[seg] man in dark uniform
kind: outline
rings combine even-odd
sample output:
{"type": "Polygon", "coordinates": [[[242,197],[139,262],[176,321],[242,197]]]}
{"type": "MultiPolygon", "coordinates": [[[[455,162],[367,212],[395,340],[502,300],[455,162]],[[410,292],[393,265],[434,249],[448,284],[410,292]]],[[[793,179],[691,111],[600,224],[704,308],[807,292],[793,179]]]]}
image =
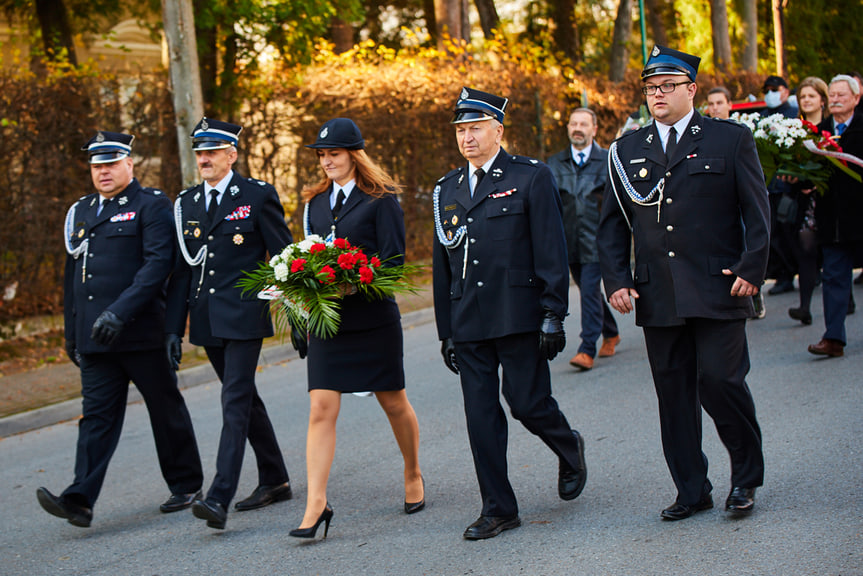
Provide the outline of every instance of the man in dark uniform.
{"type": "Polygon", "coordinates": [[[74,482],[58,497],[41,487],[36,491],[40,505],[48,512],[82,528],[90,526],[93,507],[101,489],[110,459],[118,445],[124,418],[130,379],[137,386],[147,406],[161,469],[172,495],[159,509],[168,513],[188,507],[203,485],[202,468],[190,415],[177,385],[177,378],[164,354],[165,288],[175,257],[172,234],[171,203],[158,189],[142,188],[133,175],[132,135],[101,131],[82,148],[88,152],[93,184],[98,192],[82,197],[67,213],[64,238],[68,254],[64,282],[64,309],[66,352],[81,371],[83,412],[79,425],[74,482]]]}
{"type": "Polygon", "coordinates": [[[600,266],[596,240],[602,197],[607,179],[607,151],[594,142],[598,127],[595,113],[588,108],[578,108],[571,113],[567,129],[571,145],[549,159],[548,165],[554,176],[562,200],[564,229],[566,237],[570,272],[580,292],[581,312],[581,342],[575,355],[569,363],[583,371],[592,369],[597,352],[596,344],[601,334],[603,342],[598,352],[599,357],[613,356],[620,337],[616,322],[602,294],[600,266]]]}
{"type": "Polygon", "coordinates": [[[503,371],[502,390],[515,418],[546,443],[559,458],[558,493],[563,500],[575,499],[582,491],[587,475],[582,437],[571,429],[552,395],[548,362],[565,347],[563,320],[567,312],[568,272],[560,200],[550,169],[536,160],[509,154],[500,147],[507,99],[464,87],[457,102],[454,119],[459,150],[469,163],[440,178],[434,191],[435,228],[433,289],[437,329],[446,366],[460,376],[469,436],[483,503],[481,515],[464,533],[466,539],[486,539],[520,525],[515,495],[507,477],[507,423],[500,402],[499,366],[503,371]]]}
{"type": "Polygon", "coordinates": [[[222,384],[221,398],[223,422],[216,465],[217,472],[206,498],[194,501],[192,512],[213,528],[224,529],[229,505],[237,490],[247,437],[257,458],[259,484],[250,496],[234,505],[237,510],[250,510],[292,498],[287,470],[269,416],[255,386],[255,375],[263,338],[273,335],[268,303],[235,287],[244,270],[254,270],[267,256],[279,253],[292,240],[277,193],[272,185],[250,178],[242,178],[231,169],[237,158],[237,144],[241,126],[205,118],[196,125],[192,135],[199,171],[204,182],[181,192],[175,203],[174,222],[180,250],[179,264],[168,287],[167,352],[176,368],[181,358],[181,341],[188,312],[190,342],[203,347],[222,384]]]}
{"type": "Polygon", "coordinates": [[[679,520],[713,507],[706,457],[701,450],[701,407],[714,419],[720,438],[731,454],[731,492],[725,503],[728,511],[744,515],[753,509],[755,489],[762,484],[764,467],[759,426],[756,419],[754,403],[744,378],[750,368],[744,321],[754,313],[752,298],[764,277],[769,248],[769,207],[764,181],[751,131],[736,122],[703,118],[693,108],[699,58],[656,45],[642,73],[644,94],[656,122],[650,127],[624,136],[610,146],[609,184],[606,190],[598,238],[603,279],[611,306],[623,314],[631,311],[635,300],[636,322],[643,330],[658,400],[664,454],[678,492],[676,502],[661,512],[664,519],[679,520]],[[633,240],[635,253],[634,277],[630,265],[630,251],[633,240]]]}

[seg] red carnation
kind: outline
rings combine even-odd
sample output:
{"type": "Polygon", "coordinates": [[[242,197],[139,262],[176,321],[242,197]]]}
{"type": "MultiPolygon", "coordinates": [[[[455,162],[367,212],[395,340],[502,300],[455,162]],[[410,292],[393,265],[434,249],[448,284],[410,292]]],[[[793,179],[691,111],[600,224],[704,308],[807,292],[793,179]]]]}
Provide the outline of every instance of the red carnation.
{"type": "Polygon", "coordinates": [[[315,243],[309,248],[309,252],[313,254],[315,253],[324,251],[326,249],[326,245],[322,243],[315,243]]]}
{"type": "Polygon", "coordinates": [[[347,239],[343,238],[336,238],[334,241],[334,245],[336,248],[343,249],[350,249],[351,247],[347,239]]]}
{"type": "Polygon", "coordinates": [[[354,258],[355,256],[355,262],[359,262],[362,265],[366,265],[368,261],[367,257],[364,253],[360,252],[356,252],[354,258]]]}
{"type": "Polygon", "coordinates": [[[361,266],[359,269],[360,282],[367,284],[371,284],[373,277],[373,273],[372,269],[366,266],[361,266]]]}
{"type": "Polygon", "coordinates": [[[371,259],[371,263],[372,267],[376,268],[381,266],[381,261],[375,256],[374,255],[371,259]]]}
{"type": "Polygon", "coordinates": [[[332,283],[335,279],[336,275],[334,270],[329,265],[325,265],[317,274],[318,280],[322,283],[332,283]]]}
{"type": "Polygon", "coordinates": [[[356,261],[354,254],[350,253],[344,253],[338,256],[337,261],[339,267],[345,270],[349,270],[352,269],[356,261]]]}
{"type": "Polygon", "coordinates": [[[290,272],[295,273],[304,270],[304,265],[307,261],[304,259],[296,259],[291,262],[290,272]]]}

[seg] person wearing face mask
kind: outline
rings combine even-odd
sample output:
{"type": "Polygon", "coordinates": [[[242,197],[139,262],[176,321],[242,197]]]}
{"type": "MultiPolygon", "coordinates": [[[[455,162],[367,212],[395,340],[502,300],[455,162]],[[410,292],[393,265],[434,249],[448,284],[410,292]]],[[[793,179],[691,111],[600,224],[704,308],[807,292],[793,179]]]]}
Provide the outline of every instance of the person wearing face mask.
{"type": "MultiPolygon", "coordinates": [[[[768,294],[775,295],[793,291],[794,287],[793,281],[797,268],[792,249],[785,235],[773,233],[771,236],[767,278],[775,278],[775,285],[768,290],[768,294]]],[[[764,82],[762,90],[767,108],[760,113],[762,117],[780,114],[787,118],[797,118],[799,109],[789,101],[790,93],[787,83],[781,76],[770,75],[764,82]]],[[[789,219],[785,208],[790,200],[783,200],[783,195],[791,194],[791,184],[776,176],[768,184],[768,189],[771,211],[771,230],[778,230],[779,224],[789,219]]]]}

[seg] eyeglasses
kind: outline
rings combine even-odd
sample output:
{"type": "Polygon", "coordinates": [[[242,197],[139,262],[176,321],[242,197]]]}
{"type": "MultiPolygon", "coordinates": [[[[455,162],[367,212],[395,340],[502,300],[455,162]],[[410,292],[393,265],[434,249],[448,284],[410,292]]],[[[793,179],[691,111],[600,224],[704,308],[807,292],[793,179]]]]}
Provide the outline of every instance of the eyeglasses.
{"type": "Polygon", "coordinates": [[[655,95],[658,90],[665,94],[674,92],[677,86],[692,84],[691,80],[677,83],[668,82],[658,85],[646,85],[641,88],[642,93],[645,95],[655,95]]]}

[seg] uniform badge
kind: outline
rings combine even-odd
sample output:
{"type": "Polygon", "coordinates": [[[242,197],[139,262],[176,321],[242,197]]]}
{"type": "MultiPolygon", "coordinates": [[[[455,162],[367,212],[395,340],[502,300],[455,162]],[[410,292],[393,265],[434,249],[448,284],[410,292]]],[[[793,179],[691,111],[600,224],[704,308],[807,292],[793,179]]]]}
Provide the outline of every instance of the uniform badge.
{"type": "Polygon", "coordinates": [[[230,187],[230,193],[232,197],[236,197],[239,193],[239,187],[235,185],[234,185],[230,187]]]}
{"type": "Polygon", "coordinates": [[[78,235],[77,233],[78,238],[83,238],[83,237],[85,233],[84,229],[80,229],[82,230],[79,230],[78,235]]]}
{"type": "Polygon", "coordinates": [[[639,170],[638,175],[641,178],[645,178],[648,174],[647,168],[643,167],[639,170]]]}
{"type": "Polygon", "coordinates": [[[654,46],[654,48],[652,52],[651,53],[652,56],[655,57],[659,55],[660,51],[658,46],[654,46]]]}
{"type": "Polygon", "coordinates": [[[700,126],[696,125],[694,125],[690,128],[692,135],[696,135],[701,130],[700,126]]]}
{"type": "Polygon", "coordinates": [[[201,125],[202,130],[206,130],[205,131],[209,129],[209,126],[206,118],[203,118],[201,124],[201,125]]]}
{"type": "Polygon", "coordinates": [[[199,192],[197,193],[196,193],[193,199],[193,201],[197,203],[201,195],[201,193],[199,192]]]}
{"type": "Polygon", "coordinates": [[[497,178],[498,178],[502,177],[503,173],[502,169],[498,167],[499,168],[494,168],[492,171],[492,175],[497,178]]]}
{"type": "Polygon", "coordinates": [[[458,180],[458,184],[460,184],[462,183],[464,178],[464,174],[462,173],[459,178],[458,180]]]}
{"type": "Polygon", "coordinates": [[[648,134],[645,141],[649,144],[651,144],[652,143],[653,135],[654,134],[648,134]]]}
{"type": "Polygon", "coordinates": [[[319,135],[321,139],[325,139],[328,135],[328,128],[326,125],[322,130],[319,135]]]}
{"type": "Polygon", "coordinates": [[[105,141],[105,137],[103,133],[101,132],[102,131],[98,132],[96,139],[97,142],[101,143],[105,141]]]}
{"type": "Polygon", "coordinates": [[[452,230],[448,230],[446,233],[447,238],[448,240],[452,240],[453,238],[453,234],[452,230]]]}
{"type": "Polygon", "coordinates": [[[201,233],[201,229],[199,228],[195,228],[193,232],[193,236],[196,238],[200,237],[201,233]]]}
{"type": "Polygon", "coordinates": [[[232,240],[235,245],[241,245],[244,241],[244,239],[243,235],[239,233],[234,235],[232,240]]]}
{"type": "Polygon", "coordinates": [[[123,196],[118,199],[118,203],[121,207],[122,206],[128,203],[128,197],[124,196],[123,196]]]}
{"type": "Polygon", "coordinates": [[[464,100],[469,98],[469,94],[466,88],[463,88],[461,93],[460,95],[460,99],[464,100]]]}
{"type": "Polygon", "coordinates": [[[452,218],[452,224],[453,226],[457,225],[458,221],[459,220],[457,215],[453,215],[452,218]]]}
{"type": "Polygon", "coordinates": [[[93,207],[95,205],[96,201],[96,197],[94,196],[91,201],[90,203],[90,207],[93,207]]]}
{"type": "Polygon", "coordinates": [[[444,207],[444,211],[446,212],[455,210],[457,207],[457,205],[456,204],[452,204],[444,207]]]}
{"type": "Polygon", "coordinates": [[[530,162],[533,164],[537,164],[538,162],[538,160],[534,159],[530,159],[530,162]]]}

